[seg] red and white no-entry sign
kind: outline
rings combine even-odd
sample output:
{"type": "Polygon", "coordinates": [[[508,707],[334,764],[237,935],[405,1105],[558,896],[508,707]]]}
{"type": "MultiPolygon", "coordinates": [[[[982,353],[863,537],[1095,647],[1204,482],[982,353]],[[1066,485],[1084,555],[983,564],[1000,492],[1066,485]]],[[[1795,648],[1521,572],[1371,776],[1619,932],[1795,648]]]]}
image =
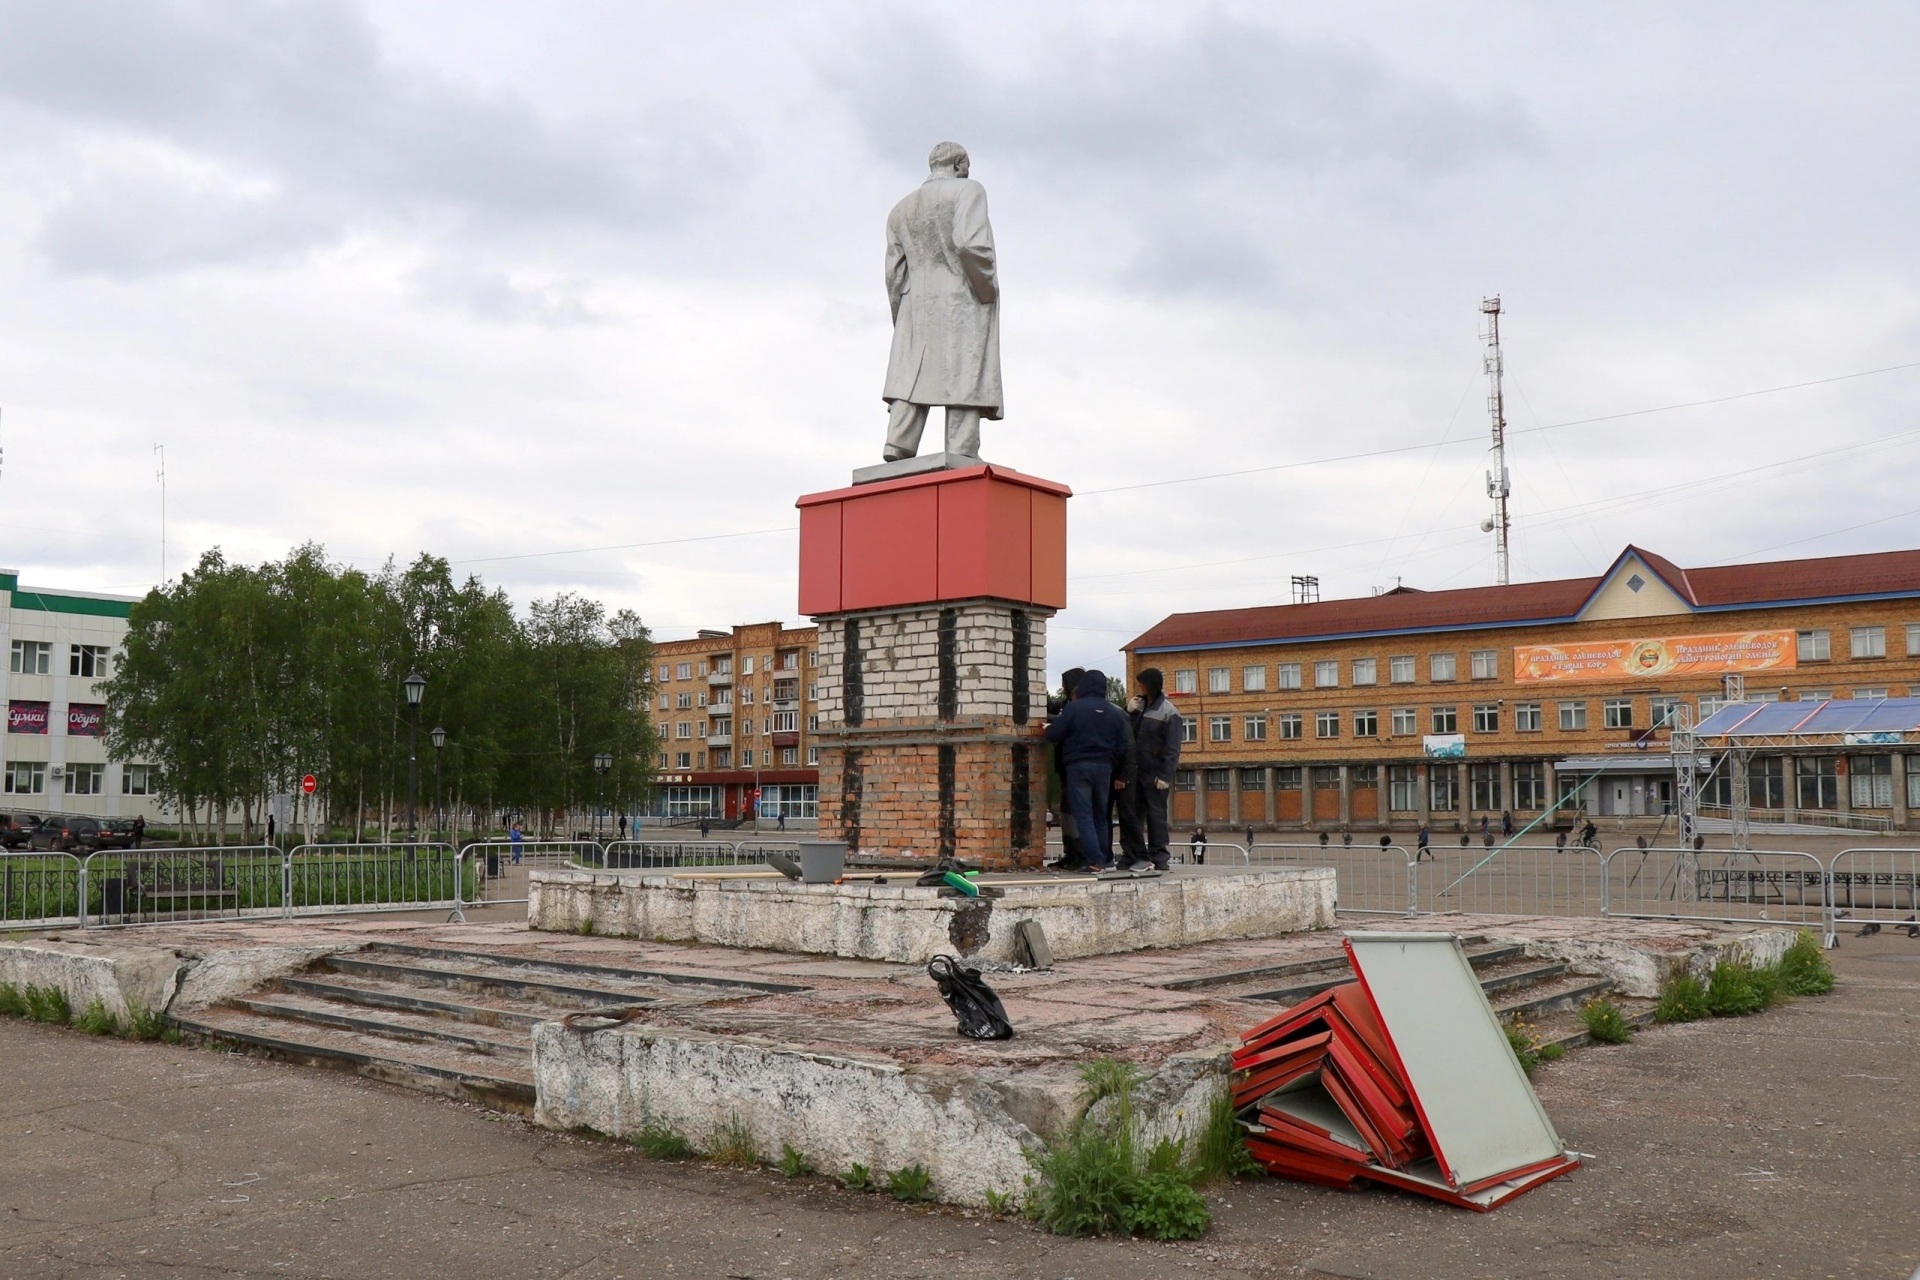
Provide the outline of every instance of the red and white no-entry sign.
{"type": "Polygon", "coordinates": [[[311,795],[317,791],[317,776],[307,773],[301,780],[301,789],[304,794],[311,795]]]}

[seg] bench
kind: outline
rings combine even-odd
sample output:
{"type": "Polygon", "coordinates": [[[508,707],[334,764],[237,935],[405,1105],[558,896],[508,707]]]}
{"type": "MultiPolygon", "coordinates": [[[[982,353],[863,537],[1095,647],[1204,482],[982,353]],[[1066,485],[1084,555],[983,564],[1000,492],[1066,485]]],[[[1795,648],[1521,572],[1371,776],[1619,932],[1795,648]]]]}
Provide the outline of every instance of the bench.
{"type": "Polygon", "coordinates": [[[126,903],[128,911],[135,914],[194,909],[189,905],[196,902],[211,904],[202,910],[221,911],[238,908],[239,890],[227,884],[222,858],[214,857],[169,857],[139,860],[130,867],[126,880],[126,903]]]}

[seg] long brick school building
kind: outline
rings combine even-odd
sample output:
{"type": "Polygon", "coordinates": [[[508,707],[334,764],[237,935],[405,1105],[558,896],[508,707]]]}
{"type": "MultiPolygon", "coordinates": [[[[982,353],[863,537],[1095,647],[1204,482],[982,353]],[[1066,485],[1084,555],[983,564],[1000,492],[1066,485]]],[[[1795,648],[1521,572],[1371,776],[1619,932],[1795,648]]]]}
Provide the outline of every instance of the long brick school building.
{"type": "MultiPolygon", "coordinates": [[[[1158,666],[1188,725],[1174,810],[1175,821],[1304,829],[1408,827],[1430,820],[1438,831],[1478,825],[1480,816],[1530,818],[1569,795],[1562,826],[1577,806],[1597,815],[1658,816],[1674,801],[1667,723],[1678,703],[1691,704],[1697,722],[1724,702],[1724,677],[1739,674],[1747,701],[1869,699],[1920,694],[1920,550],[1687,569],[1631,545],[1598,577],[1427,592],[1404,587],[1375,597],[1171,615],[1124,647],[1129,673],[1158,666]]],[[[1714,774],[1701,799],[1707,813],[1730,802],[1732,785],[1747,785],[1756,819],[1791,820],[1798,811],[1872,813],[1906,829],[1920,803],[1920,744],[1881,744],[1757,754],[1745,780],[1714,774]]]]}

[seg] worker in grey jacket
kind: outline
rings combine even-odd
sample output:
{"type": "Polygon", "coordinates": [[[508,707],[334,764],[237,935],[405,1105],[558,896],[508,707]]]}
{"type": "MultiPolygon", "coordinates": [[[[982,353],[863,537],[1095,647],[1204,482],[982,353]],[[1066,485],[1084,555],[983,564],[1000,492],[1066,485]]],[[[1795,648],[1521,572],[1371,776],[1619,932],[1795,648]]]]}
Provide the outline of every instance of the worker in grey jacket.
{"type": "Polygon", "coordinates": [[[1072,702],[1045,727],[1046,740],[1060,745],[1065,766],[1068,807],[1079,833],[1087,870],[1096,872],[1110,869],[1113,862],[1109,806],[1115,775],[1127,762],[1131,736],[1126,711],[1107,700],[1107,681],[1104,674],[1096,670],[1084,672],[1072,702]]]}
{"type": "Polygon", "coordinates": [[[1145,820],[1147,851],[1153,866],[1163,871],[1169,868],[1169,801],[1178,768],[1183,732],[1183,718],[1163,693],[1163,675],[1157,668],[1146,668],[1135,677],[1145,701],[1133,724],[1138,763],[1137,784],[1141,792],[1136,801],[1145,820]]]}

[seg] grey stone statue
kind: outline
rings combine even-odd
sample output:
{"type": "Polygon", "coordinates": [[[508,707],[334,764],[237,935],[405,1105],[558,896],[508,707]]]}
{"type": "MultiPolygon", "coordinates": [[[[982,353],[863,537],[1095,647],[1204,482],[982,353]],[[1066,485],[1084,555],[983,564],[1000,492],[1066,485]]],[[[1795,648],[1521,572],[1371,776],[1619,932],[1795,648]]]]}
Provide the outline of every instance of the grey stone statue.
{"type": "Polygon", "coordinates": [[[968,177],[970,164],[964,147],[943,141],[931,150],[927,180],[892,209],[887,221],[886,283],[894,320],[894,334],[883,396],[890,409],[885,458],[888,462],[916,456],[931,405],[945,407],[946,453],[978,457],[980,419],[1000,420],[1003,410],[998,327],[998,286],[994,245],[984,187],[968,177]]]}

